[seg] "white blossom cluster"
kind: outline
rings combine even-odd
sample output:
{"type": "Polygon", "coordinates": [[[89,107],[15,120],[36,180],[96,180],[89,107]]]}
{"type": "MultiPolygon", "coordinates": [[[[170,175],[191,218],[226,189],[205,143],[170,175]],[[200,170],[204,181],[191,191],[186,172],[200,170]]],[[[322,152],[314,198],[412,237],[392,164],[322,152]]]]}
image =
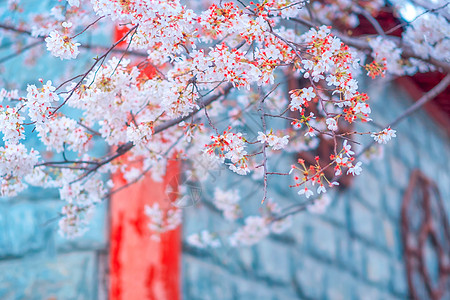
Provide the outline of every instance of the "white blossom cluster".
{"type": "Polygon", "coordinates": [[[60,235],[71,239],[82,236],[88,229],[88,225],[94,213],[94,206],[88,206],[82,207],[72,204],[68,204],[63,207],[61,212],[62,216],[58,223],[59,227],[59,231],[58,231],[60,235]]]}
{"type": "Polygon", "coordinates": [[[331,200],[329,196],[325,194],[323,194],[316,199],[310,204],[306,206],[307,211],[314,214],[324,214],[331,202],[331,200]]]}
{"type": "Polygon", "coordinates": [[[382,64],[386,64],[387,72],[396,75],[403,75],[405,71],[404,72],[404,67],[401,62],[401,58],[402,50],[392,41],[384,38],[379,35],[377,38],[369,40],[369,45],[372,49],[372,56],[376,62],[382,64]]]}
{"type": "Polygon", "coordinates": [[[64,116],[57,118],[50,118],[43,124],[37,127],[40,139],[44,145],[46,145],[48,150],[53,150],[59,153],[63,151],[65,146],[70,150],[82,153],[87,150],[87,146],[91,136],[85,129],[79,126],[75,120],[64,116]]]}
{"type": "Polygon", "coordinates": [[[19,140],[25,138],[24,134],[24,130],[23,123],[25,118],[21,115],[20,115],[15,107],[8,107],[4,108],[0,104],[0,124],[2,124],[0,131],[3,135],[3,141],[7,143],[14,144],[18,144],[19,140]]]}
{"type": "MultiPolygon", "coordinates": [[[[306,59],[302,60],[304,71],[304,78],[311,78],[315,82],[326,79],[328,86],[336,87],[335,93],[342,95],[343,100],[335,105],[350,105],[348,101],[356,95],[358,87],[358,83],[353,77],[352,70],[359,69],[359,60],[351,50],[345,47],[339,38],[332,36],[330,28],[326,26],[321,26],[318,30],[312,29],[302,36],[303,42],[312,44],[313,47],[310,52],[314,59],[306,59]],[[346,55],[344,59],[336,59],[336,56],[346,55]]],[[[309,101],[317,95],[313,91],[313,87],[302,89],[302,93],[296,93],[291,102],[291,107],[297,108],[301,106],[305,101],[309,101]]]]}
{"type": "Polygon", "coordinates": [[[221,242],[220,241],[217,237],[217,235],[213,234],[206,230],[202,230],[200,233],[194,234],[191,235],[187,237],[187,242],[191,245],[198,248],[208,248],[206,247],[216,248],[221,246],[221,242]]]}
{"type": "MultiPolygon", "coordinates": [[[[111,185],[105,181],[111,173],[121,172],[128,185],[149,173],[154,181],[164,181],[170,160],[184,161],[190,168],[190,173],[203,180],[212,172],[224,165],[239,175],[251,175],[256,180],[265,180],[273,175],[292,176],[299,195],[309,198],[315,194],[320,197],[307,207],[310,212],[323,212],[328,204],[327,188],[339,184],[324,175],[324,165],[318,157],[315,164],[299,160],[289,173],[277,173],[267,161],[275,153],[267,150],[297,152],[316,148],[320,140],[338,141],[329,156],[335,177],[343,174],[360,175],[363,163],[355,161],[356,155],[350,144],[353,138],[341,133],[346,124],[372,121],[368,95],[359,91],[356,77],[361,70],[361,54],[344,44],[331,28],[326,26],[315,27],[303,34],[287,27],[290,21],[310,21],[310,13],[323,24],[336,23],[354,28],[358,23],[358,15],[365,11],[375,18],[384,1],[356,1],[342,0],[314,1],[308,10],[302,8],[309,1],[261,0],[244,8],[240,3],[228,1],[212,4],[204,11],[195,13],[177,0],[114,1],[108,0],[67,0],[57,5],[47,14],[35,15],[30,25],[32,35],[43,37],[51,54],[62,59],[77,59],[81,45],[74,39],[99,25],[116,20],[125,29],[127,49],[116,44],[97,60],[89,71],[58,86],[49,81],[40,85],[28,85],[25,97],[20,97],[21,91],[0,89],[0,130],[4,144],[0,148],[1,195],[14,195],[30,184],[46,187],[57,187],[65,203],[60,224],[60,232],[68,237],[83,234],[96,204],[106,196],[111,185]],[[25,139],[26,125],[47,149],[42,162],[38,151],[27,149],[21,142],[25,139]],[[244,132],[252,119],[246,113],[256,113],[267,122],[256,138],[244,132]],[[279,83],[291,76],[304,78],[308,83],[291,90],[288,102],[279,83]],[[109,152],[103,156],[91,157],[91,149],[96,150],[106,146],[109,152]],[[113,51],[135,51],[132,56],[114,57],[113,51]],[[233,94],[232,90],[239,90],[239,95],[233,94]]],[[[431,61],[449,62],[449,23],[443,16],[428,14],[409,24],[402,40],[388,36],[371,38],[368,43],[375,63],[364,66],[370,75],[389,73],[397,75],[432,69],[431,61]],[[417,58],[408,58],[403,44],[409,45],[417,58]]],[[[276,219],[283,211],[272,202],[266,204],[267,215],[244,218],[239,204],[242,197],[235,189],[225,190],[217,188],[214,194],[214,204],[227,220],[243,220],[244,225],[233,234],[230,240],[231,245],[251,245],[272,233],[281,233],[290,226],[290,218],[276,219]]],[[[157,234],[176,228],[181,223],[181,210],[173,208],[165,209],[155,204],[144,209],[150,220],[149,228],[157,234]]],[[[198,247],[215,247],[220,244],[213,233],[204,231],[189,238],[189,242],[198,247]]],[[[387,128],[379,132],[369,132],[377,143],[384,144],[397,135],[394,129],[387,128]]],[[[29,32],[18,26],[16,33],[29,32]]]]}
{"type": "Polygon", "coordinates": [[[286,135],[282,137],[277,136],[272,133],[267,134],[267,135],[262,132],[258,132],[258,136],[257,139],[260,143],[265,144],[267,143],[273,150],[277,150],[284,149],[288,143],[289,142],[288,137],[289,139],[289,135],[286,135]]]}
{"type": "Polygon", "coordinates": [[[388,127],[377,133],[374,133],[371,135],[377,143],[381,144],[381,143],[385,144],[389,141],[394,137],[396,137],[396,131],[388,127]]]}
{"type": "Polygon", "coordinates": [[[213,202],[217,209],[221,210],[225,219],[232,221],[236,219],[241,216],[241,209],[238,203],[240,199],[239,191],[235,189],[225,191],[217,187],[215,188],[214,195],[214,200],[213,202]]]}
{"type": "Polygon", "coordinates": [[[412,50],[419,56],[423,58],[427,58],[431,57],[440,60],[449,62],[450,58],[450,22],[440,15],[428,14],[412,22],[407,28],[403,36],[404,41],[411,46],[412,50]]]}
{"type": "Polygon", "coordinates": [[[3,147],[0,147],[0,167],[1,187],[0,196],[13,196],[27,187],[23,180],[24,177],[32,172],[33,168],[37,163],[39,159],[39,153],[32,149],[28,151],[23,144],[18,143],[16,144],[7,144],[3,147]]]}
{"type": "Polygon", "coordinates": [[[152,59],[162,62],[168,61],[171,54],[175,55],[180,54],[185,50],[179,45],[191,38],[194,31],[192,24],[195,17],[194,11],[187,9],[181,5],[179,0],[171,1],[152,0],[144,1],[131,1],[124,5],[117,1],[99,0],[91,0],[93,7],[97,14],[101,16],[107,16],[114,20],[127,21],[133,24],[139,25],[134,36],[131,45],[131,49],[154,49],[151,53],[152,59]]]}
{"type": "Polygon", "coordinates": [[[240,175],[247,175],[250,171],[247,162],[246,156],[247,152],[245,150],[245,144],[241,133],[236,134],[224,131],[224,134],[216,136],[211,136],[211,142],[204,150],[204,154],[211,159],[219,161],[224,163],[226,159],[230,160],[229,169],[236,173],[240,175]]]}
{"type": "Polygon", "coordinates": [[[50,32],[49,36],[45,40],[48,52],[49,50],[53,56],[58,57],[62,60],[65,59],[74,59],[78,56],[79,52],[78,48],[81,44],[73,41],[69,36],[61,35],[58,31],[54,30],[54,31],[50,32]]]}
{"type": "Polygon", "coordinates": [[[181,223],[182,219],[182,213],[180,209],[176,208],[171,208],[167,210],[163,210],[158,203],[154,203],[152,206],[146,205],[145,208],[145,213],[150,221],[148,225],[149,229],[153,232],[152,237],[154,240],[159,241],[160,239],[160,234],[169,231],[176,229],[181,223]]]}
{"type": "Polygon", "coordinates": [[[260,216],[250,216],[245,219],[245,225],[239,229],[229,237],[229,241],[232,246],[239,246],[241,245],[250,246],[258,242],[270,234],[270,231],[268,225],[268,221],[264,218],[260,216]]]}
{"type": "Polygon", "coordinates": [[[274,216],[281,215],[281,210],[277,203],[269,200],[267,204],[267,209],[268,215],[264,217],[258,216],[247,216],[244,221],[245,225],[232,234],[229,238],[230,245],[234,247],[243,245],[248,246],[254,245],[264,238],[268,236],[271,232],[277,234],[282,233],[292,226],[292,221],[290,217],[284,217],[280,219],[274,219],[274,216]]]}
{"type": "Polygon", "coordinates": [[[27,90],[27,99],[26,106],[28,109],[28,115],[31,121],[36,123],[37,126],[39,126],[45,122],[47,118],[51,115],[51,108],[53,104],[59,100],[59,97],[55,91],[56,88],[53,86],[50,80],[39,89],[34,85],[28,85],[27,90]]]}
{"type": "Polygon", "coordinates": [[[0,91],[0,102],[4,102],[2,101],[7,100],[18,99],[19,97],[19,92],[17,89],[11,90],[9,91],[3,88],[1,88],[0,91]]]}

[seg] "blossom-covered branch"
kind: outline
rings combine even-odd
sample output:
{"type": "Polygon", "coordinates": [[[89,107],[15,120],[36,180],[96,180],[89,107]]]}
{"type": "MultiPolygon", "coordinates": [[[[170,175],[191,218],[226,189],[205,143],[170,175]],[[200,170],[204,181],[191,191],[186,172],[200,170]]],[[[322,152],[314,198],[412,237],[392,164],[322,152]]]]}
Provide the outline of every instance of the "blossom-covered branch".
{"type": "MultiPolygon", "coordinates": [[[[230,238],[231,245],[250,245],[271,232],[279,233],[289,226],[289,218],[279,218],[282,209],[270,198],[270,175],[286,177],[286,189],[295,189],[301,199],[321,198],[305,208],[316,213],[324,209],[327,190],[335,187],[341,174],[356,176],[362,172],[362,165],[353,148],[361,135],[368,135],[381,145],[396,137],[395,124],[432,98],[448,84],[448,76],[394,123],[380,130],[360,132],[350,127],[354,124],[372,122],[370,98],[357,83],[361,77],[400,76],[433,70],[450,72],[449,57],[448,21],[437,8],[400,27],[405,29],[401,37],[390,36],[377,21],[377,15],[384,5],[381,1],[310,1],[266,0],[248,4],[238,1],[212,3],[203,10],[194,11],[178,0],[119,1],[107,0],[70,0],[59,3],[48,13],[35,16],[25,25],[6,18],[0,25],[0,29],[8,40],[27,45],[0,59],[4,64],[45,49],[34,46],[44,43],[57,68],[62,60],[80,61],[80,49],[98,53],[81,74],[51,79],[39,79],[22,89],[5,85],[0,92],[0,129],[3,141],[0,151],[1,196],[17,195],[29,185],[58,189],[65,203],[59,228],[64,235],[75,236],[84,233],[94,207],[111,193],[124,187],[113,187],[110,175],[121,171],[128,186],[137,182],[147,174],[155,180],[162,180],[169,159],[179,159],[193,177],[207,181],[208,171],[223,167],[240,176],[249,176],[262,183],[262,199],[266,208],[264,216],[249,216],[230,238]],[[280,154],[314,150],[321,140],[330,140],[330,152],[312,161],[301,159],[289,166],[273,166],[273,158],[280,154]],[[101,34],[103,28],[123,27],[123,35],[109,46],[94,45],[86,36],[92,33],[101,34]],[[348,36],[349,31],[358,25],[360,15],[367,19],[378,34],[364,37],[348,36]],[[34,137],[47,152],[45,156],[27,144],[34,137]],[[297,84],[285,83],[291,77],[297,84]],[[307,27],[303,30],[297,28],[298,23],[307,27]]],[[[177,227],[182,213],[177,209],[162,210],[159,206],[146,208],[153,232],[162,233],[177,227]]],[[[230,220],[241,218],[237,194],[216,190],[214,205],[230,220]]],[[[198,246],[218,246],[214,233],[202,232],[189,239],[198,246]]]]}

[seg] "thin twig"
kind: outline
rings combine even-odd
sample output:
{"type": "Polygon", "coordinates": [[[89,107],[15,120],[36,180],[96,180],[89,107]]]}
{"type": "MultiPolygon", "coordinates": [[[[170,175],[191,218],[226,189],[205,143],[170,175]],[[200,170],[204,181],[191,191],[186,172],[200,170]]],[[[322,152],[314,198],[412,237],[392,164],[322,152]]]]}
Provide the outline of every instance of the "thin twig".
{"type": "MultiPolygon", "coordinates": [[[[190,113],[186,116],[177,118],[166,122],[160,125],[155,127],[153,134],[156,134],[165,130],[197,114],[204,107],[210,104],[229,92],[232,88],[232,84],[228,84],[221,93],[213,96],[204,101],[200,107],[195,109],[190,113]]],[[[107,164],[122,156],[133,148],[134,146],[133,142],[129,142],[122,145],[117,149],[115,154],[107,158],[102,161],[96,166],[86,171],[83,175],[71,182],[72,183],[82,180],[88,176],[92,173],[96,171],[102,166],[107,164]]]]}
{"type": "Polygon", "coordinates": [[[447,3],[441,6],[436,8],[428,9],[422,13],[416,16],[413,20],[409,21],[403,21],[399,24],[395,26],[387,31],[386,30],[386,34],[389,34],[395,31],[400,28],[410,24],[412,23],[422,16],[426,14],[431,12],[435,12],[440,10],[444,8],[450,4],[450,2],[447,2],[447,3]]]}
{"type": "Polygon", "coordinates": [[[360,6],[355,6],[354,9],[355,12],[360,14],[364,16],[371,24],[378,34],[384,37],[386,34],[380,24],[367,10],[360,6]]]}
{"type": "MultiPolygon", "coordinates": [[[[415,112],[428,102],[434,99],[438,95],[446,89],[450,84],[450,74],[447,74],[441,81],[412,105],[400,115],[386,126],[385,128],[392,127],[396,126],[401,121],[415,112]]],[[[356,156],[357,158],[361,155],[377,142],[374,140],[364,147],[356,156]]]]}
{"type": "Polygon", "coordinates": [[[115,43],[101,56],[96,58],[94,63],[87,72],[82,75],[82,77],[71,91],[62,104],[61,104],[51,113],[54,114],[62,107],[63,107],[79,87],[81,86],[83,81],[94,68],[101,59],[106,59],[107,55],[118,45],[123,41],[124,41],[129,34],[133,31],[137,29],[138,25],[132,27],[124,36],[115,43]]]}
{"type": "MultiPolygon", "coordinates": [[[[428,92],[422,96],[419,100],[407,109],[399,116],[387,125],[386,127],[390,127],[396,125],[416,111],[428,102],[433,99],[443,91],[450,85],[450,73],[428,92]]],[[[283,219],[289,216],[294,215],[300,212],[305,210],[307,206],[317,200],[317,198],[313,198],[302,203],[298,205],[294,205],[286,208],[287,212],[281,214],[273,218],[272,221],[273,222],[283,219]]],[[[370,148],[376,141],[372,141],[371,143],[366,146],[359,152],[354,157],[358,157],[370,148]]],[[[338,180],[342,175],[334,177],[332,181],[338,180]]]]}

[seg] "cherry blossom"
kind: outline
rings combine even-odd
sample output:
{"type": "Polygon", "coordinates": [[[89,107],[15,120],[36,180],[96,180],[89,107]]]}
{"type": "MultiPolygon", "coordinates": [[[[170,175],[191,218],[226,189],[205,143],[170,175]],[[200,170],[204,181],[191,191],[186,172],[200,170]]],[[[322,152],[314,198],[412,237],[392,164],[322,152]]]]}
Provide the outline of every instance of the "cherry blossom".
{"type": "Polygon", "coordinates": [[[327,126],[329,130],[335,131],[338,130],[338,126],[337,125],[336,119],[332,118],[328,118],[326,121],[327,126]]]}
{"type": "Polygon", "coordinates": [[[304,195],[307,198],[311,197],[314,194],[313,191],[312,191],[305,186],[304,188],[298,191],[299,196],[300,195],[304,195]]]}
{"type": "Polygon", "coordinates": [[[153,232],[152,237],[154,240],[159,241],[160,239],[160,234],[169,231],[176,229],[180,225],[182,216],[181,214],[181,210],[177,208],[171,208],[167,210],[161,210],[159,203],[155,203],[151,206],[147,205],[145,207],[145,213],[148,217],[150,222],[147,227],[153,232]]]}
{"type": "Polygon", "coordinates": [[[94,206],[79,207],[72,204],[68,204],[62,208],[62,213],[63,217],[58,221],[59,227],[59,235],[69,238],[75,238],[81,236],[89,230],[88,226],[89,222],[92,217],[94,212],[94,206]]]}
{"type": "Polygon", "coordinates": [[[25,138],[24,134],[24,130],[23,123],[25,118],[19,114],[16,108],[12,107],[8,107],[7,106],[5,110],[0,104],[0,122],[1,126],[0,129],[3,136],[3,141],[10,144],[18,144],[19,140],[25,138]]]}
{"type": "Polygon", "coordinates": [[[1,88],[0,91],[0,102],[4,102],[2,101],[7,100],[18,99],[19,97],[19,92],[17,89],[9,91],[3,88],[1,88]]]}
{"type": "Polygon", "coordinates": [[[289,141],[288,139],[290,135],[286,135],[282,137],[275,136],[272,132],[267,135],[261,132],[258,132],[258,135],[257,140],[261,143],[265,144],[266,143],[274,150],[279,150],[285,148],[289,141]]]}
{"type": "Polygon", "coordinates": [[[270,232],[267,226],[267,220],[259,216],[250,216],[245,219],[245,226],[239,229],[229,237],[229,241],[232,246],[237,246],[241,245],[250,246],[258,242],[262,239],[266,237],[270,232]]]}
{"type": "Polygon", "coordinates": [[[204,248],[208,247],[215,248],[222,246],[216,235],[211,233],[206,230],[202,230],[201,232],[197,234],[193,234],[187,237],[187,241],[189,244],[198,248],[204,248]]]}
{"type": "Polygon", "coordinates": [[[38,88],[34,85],[28,85],[27,90],[27,99],[26,106],[28,109],[28,115],[31,121],[35,122],[39,125],[45,122],[45,121],[52,113],[51,109],[51,105],[59,100],[59,96],[55,92],[55,88],[50,80],[43,84],[43,79],[41,81],[43,85],[42,88],[38,88]]]}
{"type": "Polygon", "coordinates": [[[80,0],[67,0],[69,5],[72,6],[76,6],[76,7],[80,6],[80,0]]]}
{"type": "Polygon", "coordinates": [[[71,38],[60,34],[55,30],[50,32],[49,36],[45,39],[48,51],[50,51],[53,56],[58,57],[62,60],[65,59],[74,59],[78,56],[79,52],[78,47],[82,44],[75,42],[73,42],[71,38]]]}
{"type": "Polygon", "coordinates": [[[325,213],[326,210],[329,205],[330,205],[331,201],[330,197],[326,195],[321,195],[320,197],[316,199],[310,204],[306,207],[307,211],[314,214],[321,214],[325,213]]]}
{"type": "Polygon", "coordinates": [[[371,136],[375,139],[374,140],[380,144],[382,143],[385,144],[389,141],[394,137],[396,137],[396,131],[388,127],[377,133],[373,133],[371,136]]]}
{"type": "Polygon", "coordinates": [[[224,131],[222,135],[215,136],[211,136],[212,143],[208,145],[205,145],[204,153],[208,156],[219,159],[221,162],[225,162],[225,159],[228,159],[232,162],[228,165],[230,169],[240,175],[246,175],[250,171],[247,162],[247,152],[243,149],[245,149],[245,145],[242,137],[242,133],[237,133],[237,134],[229,132],[232,128],[228,128],[228,131],[224,131]]]}
{"type": "Polygon", "coordinates": [[[16,144],[7,144],[3,147],[0,147],[0,175],[2,179],[1,196],[13,196],[27,187],[22,181],[24,177],[32,172],[34,165],[36,165],[39,159],[39,153],[32,148],[29,152],[23,144],[18,143],[16,144]]]}
{"type": "MultiPolygon", "coordinates": [[[[325,193],[335,187],[343,174],[360,175],[367,153],[358,152],[354,145],[364,144],[359,135],[370,135],[379,144],[376,153],[383,153],[381,146],[396,136],[396,131],[388,127],[379,132],[361,132],[358,125],[374,126],[370,96],[364,93],[367,86],[365,77],[392,77],[434,70],[449,72],[449,22],[438,10],[426,12],[407,24],[401,24],[403,31],[401,37],[379,29],[373,20],[384,7],[384,1],[310,1],[260,0],[245,5],[238,1],[228,1],[207,5],[204,10],[192,10],[186,1],[147,0],[143,1],[70,0],[57,2],[49,12],[31,15],[29,24],[10,19],[1,22],[5,40],[13,41],[15,55],[25,55],[25,61],[39,62],[40,50],[15,47],[45,41],[48,51],[57,58],[73,60],[85,69],[78,75],[67,69],[63,76],[28,84],[4,84],[0,89],[0,127],[3,143],[0,147],[1,196],[13,196],[32,185],[58,189],[65,204],[61,212],[60,233],[69,238],[83,234],[97,205],[120,187],[108,181],[112,173],[121,172],[127,184],[132,184],[147,175],[156,181],[164,181],[169,160],[178,160],[185,170],[184,175],[205,185],[211,174],[223,168],[262,183],[264,208],[261,216],[247,216],[239,201],[245,198],[238,186],[230,188],[213,186],[212,202],[228,221],[244,220],[244,225],[236,230],[229,239],[230,245],[252,245],[272,233],[281,233],[291,225],[291,220],[271,197],[271,181],[274,176],[286,176],[286,189],[293,188],[310,212],[323,213],[330,200],[325,193]],[[329,152],[308,162],[301,158],[295,163],[277,164],[274,157],[316,149],[324,139],[333,144],[329,152]],[[110,35],[111,26],[117,26],[126,33],[112,45],[97,47],[88,37],[98,33],[110,35]],[[360,36],[349,34],[358,25],[360,16],[368,19],[378,34],[360,36]],[[42,157],[28,145],[29,138],[37,136],[40,149],[48,151],[42,157]],[[81,61],[80,50],[94,58],[87,67],[81,61]],[[104,154],[92,153],[99,149],[105,149],[104,154]]],[[[181,222],[181,209],[156,203],[145,208],[152,237],[158,240],[159,234],[175,229],[181,222]]],[[[219,246],[218,236],[206,230],[189,237],[187,241],[198,248],[219,246]]],[[[21,8],[18,2],[5,8],[19,13],[21,8]]]]}
{"type": "Polygon", "coordinates": [[[450,24],[445,20],[443,16],[432,14],[428,14],[428,15],[418,19],[409,25],[403,35],[405,42],[411,45],[414,52],[421,57],[425,58],[429,57],[433,57],[440,60],[447,59],[450,52],[450,42],[448,38],[450,31],[450,24]]]}
{"type": "Polygon", "coordinates": [[[241,216],[241,209],[238,203],[240,200],[240,196],[238,190],[232,190],[224,191],[219,188],[216,188],[214,194],[214,204],[219,210],[223,211],[224,218],[228,220],[234,220],[241,216]]]}
{"type": "Polygon", "coordinates": [[[353,176],[357,175],[361,175],[360,174],[362,170],[362,168],[360,167],[362,164],[362,162],[358,162],[354,165],[352,165],[348,168],[347,173],[348,174],[352,174],[353,176]]]}

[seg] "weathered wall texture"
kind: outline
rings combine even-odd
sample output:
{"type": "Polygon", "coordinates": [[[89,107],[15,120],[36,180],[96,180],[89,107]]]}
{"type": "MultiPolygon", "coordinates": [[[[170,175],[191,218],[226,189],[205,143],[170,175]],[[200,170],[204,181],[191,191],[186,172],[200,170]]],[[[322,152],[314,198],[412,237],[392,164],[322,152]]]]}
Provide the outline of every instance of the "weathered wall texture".
{"type": "Polygon", "coordinates": [[[104,294],[106,286],[103,277],[104,270],[99,273],[99,268],[104,269],[106,262],[104,253],[107,247],[107,235],[105,217],[105,207],[103,206],[97,211],[91,230],[82,238],[70,241],[60,237],[57,232],[58,214],[63,203],[53,193],[35,191],[35,193],[31,193],[9,201],[3,199],[0,203],[0,299],[97,299],[104,294]]]}
{"type": "MultiPolygon", "coordinates": [[[[448,214],[450,202],[450,140],[425,113],[419,112],[396,127],[398,137],[386,146],[384,159],[364,165],[362,174],[356,177],[351,187],[342,193],[333,194],[333,201],[327,212],[321,216],[303,213],[296,216],[291,230],[280,236],[271,236],[255,246],[241,249],[225,248],[210,250],[196,250],[184,242],[183,263],[183,292],[185,300],[204,299],[349,299],[406,299],[408,295],[400,232],[400,207],[412,170],[418,167],[428,176],[438,183],[448,214]]],[[[393,84],[373,81],[367,84],[368,94],[372,96],[372,117],[380,124],[387,124],[399,115],[412,103],[406,93],[393,84]]],[[[233,228],[206,204],[185,209],[184,238],[206,227],[227,236],[233,228]]],[[[248,211],[257,211],[261,198],[261,193],[251,192],[261,187],[249,179],[222,173],[211,183],[204,186],[202,196],[205,201],[211,200],[215,186],[234,188],[240,187],[243,195],[250,195],[241,201],[248,211]]],[[[301,200],[294,190],[290,191],[284,178],[272,178],[270,196],[284,207],[301,200]]],[[[292,158],[283,157],[282,162],[289,166],[292,158]]]]}
{"type": "MultiPolygon", "coordinates": [[[[56,190],[32,189],[13,199],[0,198],[0,300],[31,299],[41,300],[52,299],[81,299],[86,300],[103,298],[107,287],[103,274],[108,262],[104,254],[108,248],[108,232],[106,216],[107,208],[105,204],[98,207],[91,228],[84,237],[73,240],[67,240],[60,237],[58,231],[59,214],[64,203],[56,190]]],[[[48,54],[44,43],[33,50],[43,50],[34,54],[36,58],[36,64],[24,64],[24,55],[17,56],[2,65],[0,86],[6,88],[20,88],[25,89],[27,84],[37,83],[38,77],[58,83],[67,78],[67,74],[60,77],[61,70],[69,69],[77,75],[92,61],[92,54],[80,53],[80,61],[63,61],[48,54]]],[[[41,11],[48,11],[60,2],[56,0],[46,0],[40,1],[27,0],[19,2],[26,11],[20,16],[27,22],[27,13],[35,13],[41,11]]],[[[10,53],[11,49],[8,39],[4,38],[0,44],[0,56],[4,57],[10,53]]],[[[2,21],[19,18],[18,14],[4,15],[7,11],[2,10],[0,17],[2,21]]],[[[35,137],[33,147],[41,151],[46,151],[35,137]]],[[[108,37],[96,37],[96,42],[110,43],[108,37]]],[[[6,1],[2,1],[2,5],[6,5],[6,1]]],[[[101,152],[103,149],[94,149],[101,152]]]]}

